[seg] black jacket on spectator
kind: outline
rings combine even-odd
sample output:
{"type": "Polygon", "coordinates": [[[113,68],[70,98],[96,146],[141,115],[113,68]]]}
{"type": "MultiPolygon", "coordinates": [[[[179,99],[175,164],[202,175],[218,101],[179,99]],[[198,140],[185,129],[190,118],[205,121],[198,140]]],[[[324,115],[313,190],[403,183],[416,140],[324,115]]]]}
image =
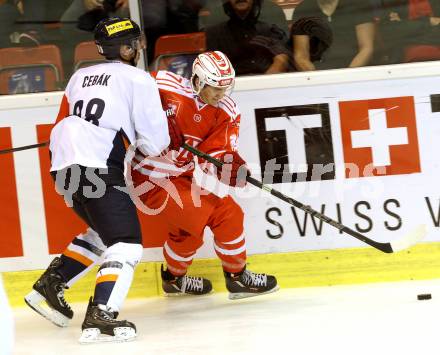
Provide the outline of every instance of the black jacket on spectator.
{"type": "Polygon", "coordinates": [[[328,22],[333,34],[333,39],[331,47],[323,54],[322,61],[314,64],[319,69],[347,68],[358,50],[358,44],[356,34],[356,27],[357,25],[373,21],[373,12],[369,1],[363,0],[340,0],[335,11],[331,17],[325,15],[320,8],[317,0],[305,0],[295,8],[293,17],[294,21],[298,20],[305,17],[319,17],[328,22]]]}
{"type": "Polygon", "coordinates": [[[325,52],[330,48],[333,42],[333,34],[330,26],[327,21],[319,17],[303,17],[294,22],[292,26],[289,42],[289,46],[293,46],[292,37],[296,35],[306,35],[310,37],[310,58],[312,62],[320,61],[325,52]]]}
{"type": "MultiPolygon", "coordinates": [[[[275,24],[287,34],[289,33],[289,26],[288,21],[292,20],[292,16],[287,20],[286,15],[281,6],[276,3],[276,0],[265,0],[261,2],[261,9],[260,14],[258,17],[259,21],[272,24],[275,24]]],[[[202,13],[199,13],[199,29],[204,30],[208,27],[216,25],[229,20],[229,18],[224,11],[224,3],[226,0],[221,1],[217,0],[207,0],[202,13]]]]}
{"type": "Polygon", "coordinates": [[[269,24],[258,20],[260,10],[258,1],[254,1],[257,7],[253,9],[245,19],[240,19],[228,6],[228,2],[224,5],[226,14],[230,17],[231,20],[212,26],[206,28],[207,44],[208,50],[219,50],[226,54],[231,61],[235,69],[237,75],[258,74],[263,74],[272,65],[274,56],[281,54],[291,55],[286,47],[287,37],[283,30],[274,24],[269,24]]]}

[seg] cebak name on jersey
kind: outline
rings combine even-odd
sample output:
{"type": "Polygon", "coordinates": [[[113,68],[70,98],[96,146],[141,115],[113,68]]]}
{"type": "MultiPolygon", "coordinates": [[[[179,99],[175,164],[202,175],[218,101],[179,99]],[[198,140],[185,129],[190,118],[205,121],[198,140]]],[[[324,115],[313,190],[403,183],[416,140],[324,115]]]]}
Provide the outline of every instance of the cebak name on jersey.
{"type": "MultiPolygon", "coordinates": [[[[189,80],[168,71],[159,71],[155,76],[158,85],[163,108],[168,116],[173,115],[185,138],[185,142],[215,157],[221,157],[225,152],[237,150],[240,119],[240,113],[233,99],[225,95],[219,102],[217,106],[206,104],[193,91],[189,80]]],[[[175,177],[183,174],[191,176],[194,170],[194,165],[190,163],[193,158],[192,154],[182,148],[177,152],[173,152],[165,157],[146,157],[139,154],[135,156],[132,166],[143,175],[154,178],[162,178],[175,177]]]]}
{"type": "Polygon", "coordinates": [[[51,171],[57,171],[74,164],[97,168],[117,167],[123,170],[123,163],[126,151],[123,138],[127,139],[130,144],[141,139],[139,147],[145,155],[158,156],[170,143],[166,116],[163,111],[156,83],[150,75],[135,67],[118,62],[108,62],[81,69],[74,73],[66,88],[62,101],[56,124],[51,133],[50,146],[52,157],[51,171]]]}

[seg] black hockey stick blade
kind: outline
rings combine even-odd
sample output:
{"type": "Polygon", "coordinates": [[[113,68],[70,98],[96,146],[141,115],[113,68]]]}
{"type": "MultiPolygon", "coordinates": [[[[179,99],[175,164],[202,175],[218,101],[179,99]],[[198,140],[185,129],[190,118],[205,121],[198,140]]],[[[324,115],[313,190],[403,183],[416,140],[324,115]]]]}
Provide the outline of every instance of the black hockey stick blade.
{"type": "Polygon", "coordinates": [[[49,142],[42,142],[44,143],[32,144],[34,145],[29,145],[13,148],[2,150],[0,150],[0,154],[5,154],[12,153],[25,150],[36,148],[43,147],[49,144],[49,142]]]}
{"type": "MultiPolygon", "coordinates": [[[[249,183],[263,190],[293,206],[298,208],[309,214],[313,217],[315,217],[345,233],[385,253],[393,253],[408,248],[422,240],[427,233],[425,225],[420,225],[415,229],[401,239],[391,242],[379,242],[371,239],[362,234],[357,232],[333,219],[292,198],[287,196],[275,189],[249,176],[246,179],[249,183]]],[[[185,143],[183,147],[195,155],[200,157],[210,162],[216,166],[221,167],[223,163],[207,154],[185,143]]]]}

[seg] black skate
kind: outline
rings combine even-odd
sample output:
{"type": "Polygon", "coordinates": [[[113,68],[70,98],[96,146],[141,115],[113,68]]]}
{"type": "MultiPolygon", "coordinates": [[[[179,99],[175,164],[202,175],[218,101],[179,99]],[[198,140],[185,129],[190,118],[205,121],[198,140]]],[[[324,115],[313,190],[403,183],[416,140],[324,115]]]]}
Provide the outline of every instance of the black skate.
{"type": "Polygon", "coordinates": [[[64,298],[64,290],[68,288],[62,276],[56,271],[61,265],[61,259],[57,256],[51,263],[47,269],[35,283],[33,286],[33,291],[26,295],[24,299],[27,305],[44,317],[56,325],[62,327],[67,327],[69,321],[73,316],[73,312],[71,308],[64,298]],[[49,307],[44,307],[43,300],[47,305],[49,307]]]}
{"type": "Polygon", "coordinates": [[[245,269],[240,273],[232,273],[224,272],[226,283],[226,287],[229,292],[229,299],[233,300],[261,295],[271,293],[279,290],[279,286],[277,285],[277,281],[275,277],[271,275],[253,273],[252,271],[245,269]]]}
{"type": "Polygon", "coordinates": [[[79,340],[80,343],[85,344],[103,342],[122,342],[134,340],[137,336],[136,331],[136,326],[132,323],[126,320],[119,321],[115,319],[118,313],[104,309],[105,306],[95,304],[90,296],[90,299],[84,321],[82,324],[82,334],[79,340]]]}
{"type": "Polygon", "coordinates": [[[193,295],[203,295],[212,292],[212,286],[211,282],[207,279],[200,277],[194,277],[185,275],[183,276],[177,277],[171,274],[168,270],[164,270],[162,264],[161,268],[162,286],[164,292],[166,296],[178,296],[186,294],[193,295]]]}

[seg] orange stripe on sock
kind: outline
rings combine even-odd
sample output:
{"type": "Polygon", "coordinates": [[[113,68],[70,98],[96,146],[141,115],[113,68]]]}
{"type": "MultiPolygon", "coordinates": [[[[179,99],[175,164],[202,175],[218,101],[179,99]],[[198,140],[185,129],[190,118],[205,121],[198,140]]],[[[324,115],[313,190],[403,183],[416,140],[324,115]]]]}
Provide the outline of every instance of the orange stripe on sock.
{"type": "Polygon", "coordinates": [[[93,261],[86,257],[82,255],[77,252],[67,249],[62,254],[73,259],[88,267],[89,266],[94,263],[93,262],[93,261]]]}
{"type": "Polygon", "coordinates": [[[109,274],[107,275],[103,275],[97,278],[96,280],[96,284],[98,284],[104,282],[116,282],[117,278],[118,280],[118,275],[113,274],[109,274]]]}

